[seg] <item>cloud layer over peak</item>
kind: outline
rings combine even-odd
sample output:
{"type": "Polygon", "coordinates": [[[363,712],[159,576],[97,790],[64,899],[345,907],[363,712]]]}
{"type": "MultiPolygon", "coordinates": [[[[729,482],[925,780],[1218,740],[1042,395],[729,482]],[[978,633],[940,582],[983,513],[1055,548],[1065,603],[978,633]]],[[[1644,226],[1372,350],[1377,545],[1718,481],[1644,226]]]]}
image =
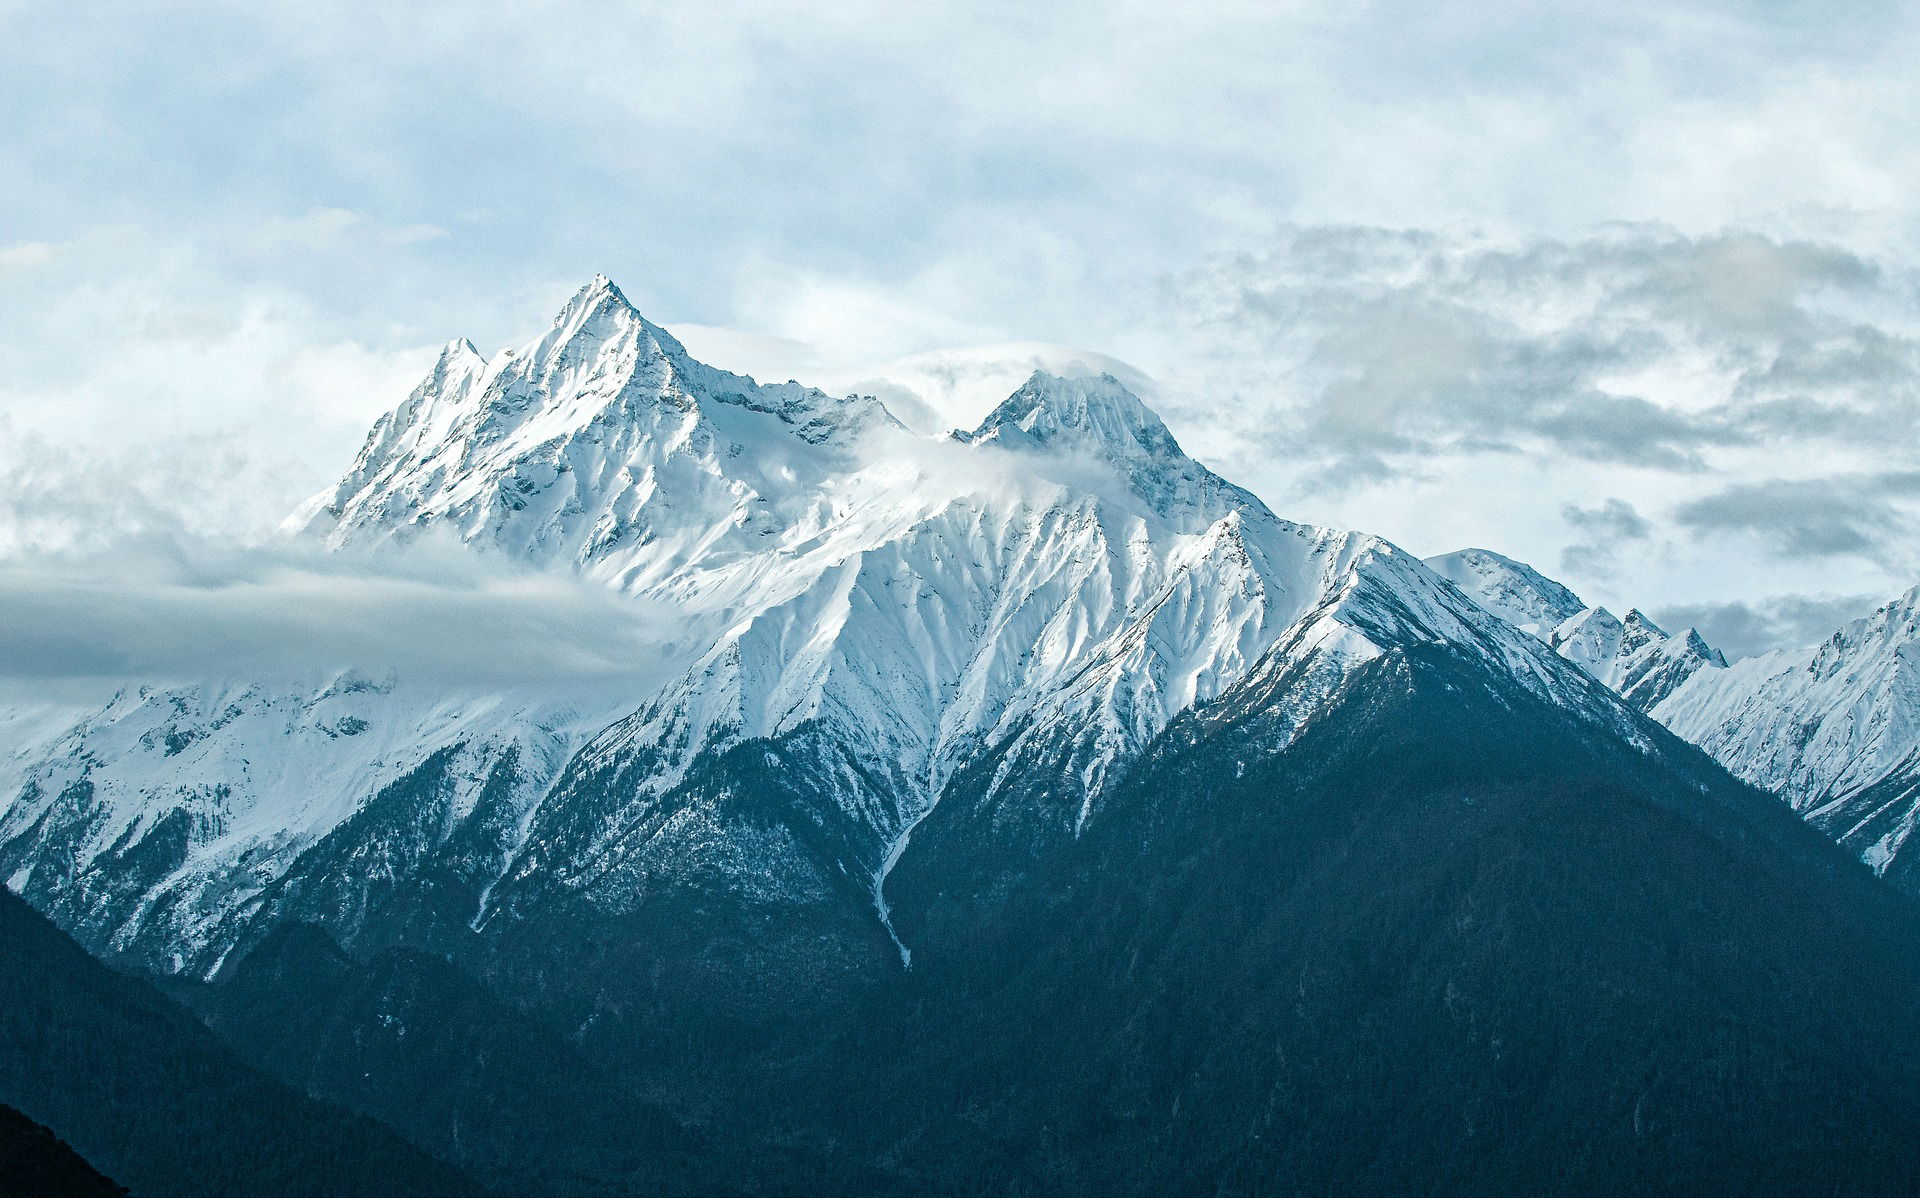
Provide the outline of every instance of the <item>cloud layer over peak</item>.
{"type": "Polygon", "coordinates": [[[260,529],[345,467],[373,415],[397,402],[453,336],[491,350],[535,333],[576,283],[600,270],[718,366],[884,393],[920,423],[972,424],[1032,351],[1137,366],[1181,442],[1292,516],[1382,531],[1426,553],[1481,542],[1572,570],[1583,594],[1640,605],[1905,589],[1917,572],[1904,547],[1914,498],[1879,480],[1913,461],[1920,159],[1908,152],[1920,91],[1920,13],[1897,3],[1465,3],[961,3],[900,15],[872,0],[609,7],[578,0],[433,6],[105,3],[0,5],[0,303],[0,471],[33,465],[0,494],[0,550],[58,539],[56,494],[87,537],[126,517],[98,477],[131,464],[139,491],[195,529],[260,529]],[[1617,500],[1649,523],[1644,537],[1575,520],[1617,500]],[[1824,497],[1865,485],[1863,515],[1819,517],[1824,497]],[[1784,524],[1765,516],[1784,494],[1810,505],[1784,524]],[[78,485],[55,476],[63,448],[80,453],[78,485]]]}

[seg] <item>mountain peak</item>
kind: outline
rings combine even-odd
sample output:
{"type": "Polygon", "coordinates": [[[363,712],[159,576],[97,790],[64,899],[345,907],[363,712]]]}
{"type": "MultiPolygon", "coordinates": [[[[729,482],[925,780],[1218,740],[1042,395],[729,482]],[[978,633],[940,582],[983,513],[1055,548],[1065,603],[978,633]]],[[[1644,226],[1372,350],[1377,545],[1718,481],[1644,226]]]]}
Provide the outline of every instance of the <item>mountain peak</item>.
{"type": "Polygon", "coordinates": [[[1652,708],[1694,672],[1705,667],[1725,667],[1726,659],[1691,628],[1672,636],[1636,606],[1619,617],[1603,606],[1587,606],[1576,594],[1526,564],[1486,549],[1466,549],[1425,559],[1426,565],[1468,594],[1483,607],[1539,639],[1644,711],[1652,708]]]}
{"type": "Polygon", "coordinates": [[[577,304],[600,305],[618,305],[637,315],[637,311],[621,290],[610,277],[603,273],[596,273],[588,283],[582,286],[569,303],[570,307],[577,304]]]}
{"type": "Polygon", "coordinates": [[[1062,377],[1037,368],[1022,386],[996,407],[975,429],[960,439],[976,442],[989,440],[1065,449],[1100,449],[1103,456],[1181,460],[1186,456],[1159,416],[1113,375],[1062,377]]]}
{"type": "Polygon", "coordinates": [[[1722,652],[1708,644],[1696,628],[1689,626],[1670,640],[1675,647],[1670,651],[1676,656],[1698,656],[1711,665],[1720,668],[1725,668],[1729,663],[1722,652]]]}
{"type": "Polygon", "coordinates": [[[1424,559],[1426,565],[1474,598],[1484,607],[1524,630],[1545,640],[1561,624],[1586,610],[1586,604],[1573,592],[1526,564],[1488,549],[1470,548],[1424,559]]]}
{"type": "Polygon", "coordinates": [[[700,363],[665,329],[645,319],[607,275],[601,274],[573,293],[538,341],[484,361],[464,339],[448,343],[430,375],[404,403],[378,421],[355,464],[339,485],[301,507],[289,522],[322,530],[337,544],[406,535],[431,522],[541,561],[564,556],[581,563],[644,544],[668,530],[684,532],[705,517],[757,539],[768,518],[742,515],[764,510],[768,496],[795,493],[795,480],[845,465],[833,455],[867,430],[896,423],[877,398],[836,397],[793,383],[769,385],[700,363]],[[813,459],[794,445],[827,446],[813,459]]]}
{"type": "Polygon", "coordinates": [[[1909,635],[1920,630],[1920,585],[1906,591],[1885,604],[1869,618],[1883,622],[1886,626],[1903,628],[1909,635]]]}
{"type": "Polygon", "coordinates": [[[662,355],[683,363],[688,360],[684,346],[663,328],[646,319],[611,279],[604,274],[597,274],[570,298],[555,318],[548,334],[533,348],[532,357],[540,359],[573,345],[595,345],[612,341],[629,334],[662,355]]]}
{"type": "Polygon", "coordinates": [[[568,300],[556,316],[552,326],[554,330],[570,327],[577,327],[592,320],[615,316],[640,319],[640,313],[613,281],[605,274],[596,274],[589,282],[579,288],[568,300]]]}
{"type": "Polygon", "coordinates": [[[1630,608],[1622,620],[1623,624],[1629,627],[1643,627],[1662,637],[1669,635],[1664,629],[1638,608],[1630,608]]]}
{"type": "Polygon", "coordinates": [[[486,361],[469,339],[457,338],[444,344],[427,378],[414,393],[415,401],[428,391],[444,391],[454,386],[460,377],[484,370],[486,361]]]}
{"type": "Polygon", "coordinates": [[[1825,677],[1841,674],[1857,668],[1860,661],[1888,655],[1910,658],[1907,647],[1920,641],[1920,587],[1915,587],[1892,599],[1866,615],[1843,624],[1811,652],[1806,668],[1816,676],[1825,677]]]}
{"type": "Polygon", "coordinates": [[[1256,497],[1224,480],[1186,454],[1159,416],[1112,374],[1063,377],[1037,368],[1025,383],[1000,404],[971,432],[955,432],[955,440],[1060,458],[1092,460],[1114,470],[1132,492],[1159,513],[1227,506],[1272,516],[1256,497]]]}

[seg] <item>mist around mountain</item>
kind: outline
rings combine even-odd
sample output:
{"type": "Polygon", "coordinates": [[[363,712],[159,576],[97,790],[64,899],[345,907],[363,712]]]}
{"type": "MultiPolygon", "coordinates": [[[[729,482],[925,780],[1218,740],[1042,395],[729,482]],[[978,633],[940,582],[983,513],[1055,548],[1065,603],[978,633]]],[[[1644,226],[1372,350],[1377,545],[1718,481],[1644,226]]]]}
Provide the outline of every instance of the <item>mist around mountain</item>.
{"type": "Polygon", "coordinates": [[[1907,1192],[1920,1157],[1909,1130],[1920,1102],[1920,908],[1797,813],[1794,773],[1750,768],[1746,744],[1897,744],[1905,692],[1872,683],[1860,661],[1904,678],[1900,620],[1868,621],[1814,663],[1729,664],[1696,634],[1593,608],[1531,568],[1481,549],[1423,563],[1378,537],[1293,523],[1187,455],[1159,417],[1117,378],[1033,374],[974,428],[935,436],[905,428],[878,398],[768,384],[703,365],[602,277],[581,290],[538,341],[490,356],[455,340],[411,397],[377,422],[347,475],[292,516],[287,533],[311,552],[398,562],[452,544],[503,581],[564,575],[631,606],[630,671],[452,678],[332,661],[298,676],[137,682],[72,717],[21,716],[1,766],[0,875],[52,925],[6,895],[7,928],[40,961],[0,1013],[12,1039],[9,1101],[139,1192],[391,1192],[919,1194],[1907,1192]],[[1819,708],[1826,732],[1798,739],[1750,713],[1819,708]],[[181,1108],[207,1123],[192,1159],[160,1129],[181,1108]]]}

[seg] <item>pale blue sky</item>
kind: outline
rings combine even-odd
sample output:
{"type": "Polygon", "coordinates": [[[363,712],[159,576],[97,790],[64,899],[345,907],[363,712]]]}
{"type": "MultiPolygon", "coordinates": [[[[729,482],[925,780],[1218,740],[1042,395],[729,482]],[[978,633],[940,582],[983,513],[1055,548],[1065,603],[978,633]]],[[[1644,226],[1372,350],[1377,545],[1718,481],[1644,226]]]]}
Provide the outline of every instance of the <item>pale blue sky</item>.
{"type": "MultiPolygon", "coordinates": [[[[465,334],[486,348],[533,335],[576,284],[600,270],[717,364],[833,382],[894,377],[880,364],[925,351],[1033,340],[1110,354],[1151,374],[1175,432],[1291,516],[1379,530],[1424,554],[1475,542],[1531,559],[1596,600],[1654,608],[1889,593],[1919,580],[1912,490],[1877,482],[1913,458],[1915,295],[1919,25],[1905,4],[582,4],[0,3],[0,467],[0,518],[15,543],[53,538],[63,510],[109,521],[141,504],[172,509],[147,523],[251,529],[343,466],[371,415],[398,400],[441,341],[465,334]],[[1872,521],[1781,535],[1740,526],[1740,511],[1778,512],[1780,495],[1822,496],[1814,512],[1864,495],[1872,521]],[[1645,523],[1593,520],[1617,500],[1645,523]]],[[[926,401],[957,421],[988,396],[939,394],[926,401]]]]}

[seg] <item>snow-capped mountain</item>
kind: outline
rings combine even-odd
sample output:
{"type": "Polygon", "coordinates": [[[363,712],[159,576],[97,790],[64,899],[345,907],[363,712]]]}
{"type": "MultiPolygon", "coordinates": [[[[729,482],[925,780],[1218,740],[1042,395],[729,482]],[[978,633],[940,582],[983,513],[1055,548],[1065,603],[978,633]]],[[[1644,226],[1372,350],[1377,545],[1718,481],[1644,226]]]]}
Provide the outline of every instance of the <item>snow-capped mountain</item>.
{"type": "Polygon", "coordinates": [[[1277,680],[1267,698],[1298,729],[1358,666],[1407,643],[1468,645],[1503,676],[1637,739],[1636,719],[1535,640],[1487,614],[1411,557],[1375,537],[1294,525],[1186,456],[1159,418],[1112,377],[1064,379],[1037,373],[973,430],[935,438],[907,432],[877,400],[756,381],[699,364],[601,277],[577,294],[538,342],[488,358],[456,340],[406,402],[378,421],[348,475],[290,519],[292,530],[338,547],[392,551],[434,531],[512,565],[572,570],[637,597],[636,613],[671,623],[655,670],[665,685],[616,696],[433,693],[400,680],[348,675],[293,687],[223,682],[124,692],[103,710],[11,753],[0,857],[10,883],[89,942],[170,970],[209,971],[237,944],[282,919],[311,919],[351,938],[394,895],[432,891],[432,918],[483,929],[562,902],[627,912],[662,894],[721,891],[775,904],[837,903],[851,893],[890,931],[887,874],[957,775],[990,760],[989,792],[1049,779],[1024,815],[1042,835],[1074,836],[1100,815],[1101,797],[1173,718],[1261,671],[1277,680]],[[748,800],[750,772],[775,767],[783,778],[777,811],[748,800]]]}
{"type": "MultiPolygon", "coordinates": [[[[1424,564],[1375,537],[1292,524],[1186,455],[1160,419],[1116,378],[1033,373],[972,429],[931,437],[900,426],[881,402],[712,370],[596,279],[538,341],[488,358],[456,341],[410,398],[379,422],[347,476],[289,520],[291,533],[347,571],[357,555],[470,553],[458,575],[551,571],[607,589],[594,609],[633,669],[486,691],[363,669],[301,680],[215,679],[129,687],[97,710],[0,715],[0,877],[97,953],[158,973],[253,1065],[396,1127],[506,1193],[925,1193],[1021,1188],[1060,1194],[1778,1189],[1900,1193],[1912,1179],[1920,1064],[1883,1046],[1913,1040],[1920,916],[1782,805],[1738,781],[1635,707],[1690,667],[1668,704],[1725,675],[1703,645],[1598,611],[1526,567],[1481,553],[1424,564]]],[[[1869,629],[1847,643],[1834,678],[1905,665],[1865,649],[1899,637],[1869,629]]],[[[57,1091],[62,1057],[31,1021],[12,1036],[57,1091]]]]}
{"type": "Polygon", "coordinates": [[[1636,608],[1619,618],[1603,607],[1589,606],[1570,590],[1526,565],[1485,549],[1468,549],[1425,559],[1427,565],[1471,596],[1483,607],[1542,640],[1642,710],[1652,710],[1696,672],[1726,668],[1726,660],[1691,628],[1670,635],[1636,608]]]}
{"type": "Polygon", "coordinates": [[[1655,707],[1652,714],[1675,732],[1705,748],[1737,775],[1777,794],[1884,875],[1912,890],[1920,883],[1920,866],[1902,854],[1920,816],[1920,589],[1916,587],[1864,618],[1846,624],[1817,647],[1776,652],[1737,662],[1724,671],[1700,672],[1655,707]]]}
{"type": "Polygon", "coordinates": [[[1909,889],[1920,889],[1920,859],[1901,855],[1920,817],[1920,589],[1910,591],[1867,617],[1847,624],[1818,646],[1779,651],[1729,664],[1691,629],[1670,636],[1636,609],[1619,619],[1603,608],[1586,607],[1573,592],[1523,563],[1478,548],[1427,559],[1427,564],[1487,609],[1546,642],[1683,738],[1705,749],[1733,774],[1778,796],[1884,876],[1909,889]]]}
{"type": "Polygon", "coordinates": [[[1522,563],[1488,550],[1471,548],[1423,559],[1427,566],[1471,596],[1481,606],[1540,639],[1547,640],[1561,624],[1589,609],[1581,599],[1568,588],[1522,563]]]}

